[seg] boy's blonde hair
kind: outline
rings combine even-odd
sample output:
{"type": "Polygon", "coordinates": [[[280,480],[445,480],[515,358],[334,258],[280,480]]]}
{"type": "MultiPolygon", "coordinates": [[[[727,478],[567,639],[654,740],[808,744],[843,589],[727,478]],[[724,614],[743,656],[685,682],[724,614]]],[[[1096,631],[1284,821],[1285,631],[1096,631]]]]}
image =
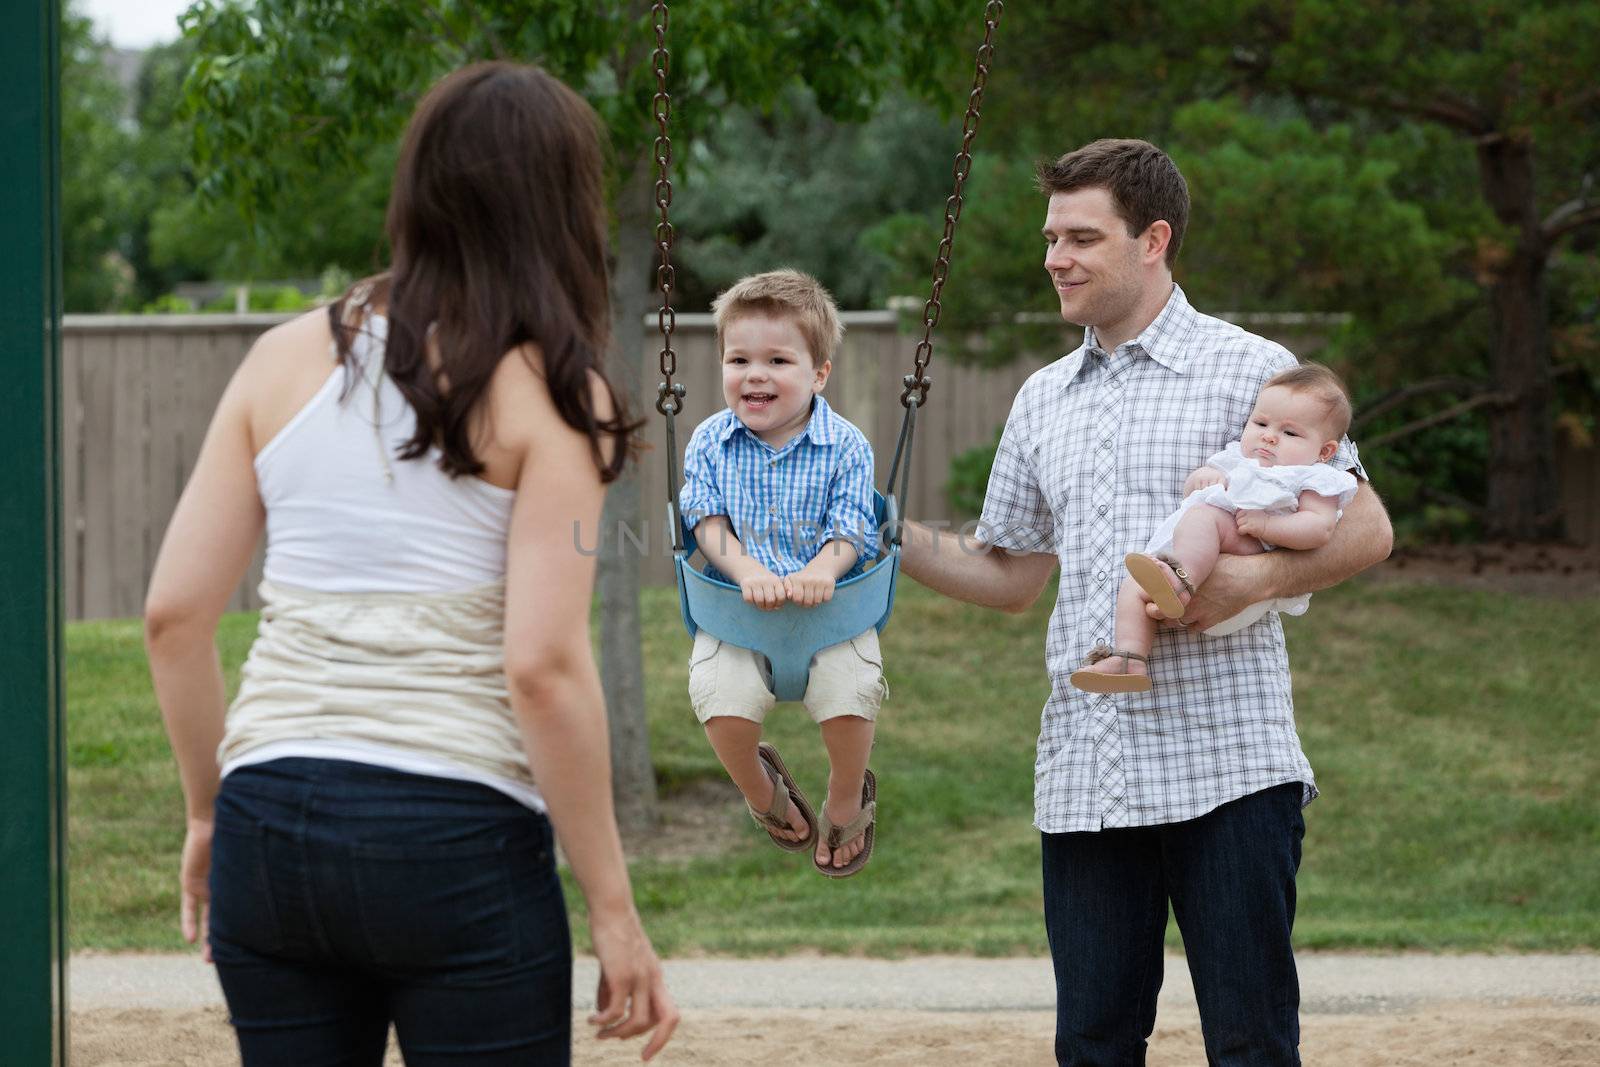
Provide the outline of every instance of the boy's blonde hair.
{"type": "Polygon", "coordinates": [[[791,319],[805,340],[814,368],[831,359],[842,337],[844,329],[834,300],[824,286],[813,276],[794,269],[781,269],[748,276],[741,279],[717,297],[712,306],[720,356],[723,352],[724,339],[727,327],[737,319],[750,313],[791,319]]]}
{"type": "Polygon", "coordinates": [[[1347,388],[1342,380],[1333,370],[1322,364],[1308,361],[1276,374],[1262,388],[1281,386],[1296,392],[1312,394],[1327,405],[1327,419],[1331,440],[1342,438],[1349,428],[1353,415],[1353,411],[1347,388]]]}

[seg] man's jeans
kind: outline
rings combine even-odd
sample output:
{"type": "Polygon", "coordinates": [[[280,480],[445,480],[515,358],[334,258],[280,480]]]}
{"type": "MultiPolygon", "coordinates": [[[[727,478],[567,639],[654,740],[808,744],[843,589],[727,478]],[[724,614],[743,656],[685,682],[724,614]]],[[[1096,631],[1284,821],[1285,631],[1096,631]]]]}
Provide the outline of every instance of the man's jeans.
{"type": "Polygon", "coordinates": [[[571,1019],[571,945],[549,821],[488,786],[331,759],[288,758],[237,769],[224,779],[215,808],[209,933],[214,957],[245,1067],[380,1067],[391,1020],[409,1067],[569,1063],[571,1019]]]}
{"type": "Polygon", "coordinates": [[[1181,931],[1200,1011],[1208,1062],[1219,1067],[1282,1067],[1299,1064],[1298,980],[1290,941],[1296,902],[1295,880],[1304,832],[1301,784],[1289,783],[1246,796],[1191,821],[1153,827],[1042,835],[1045,918],[1057,984],[1057,1062],[1078,1067],[1143,1064],[1162,978],[1164,933],[1169,899],[1181,931]]]}

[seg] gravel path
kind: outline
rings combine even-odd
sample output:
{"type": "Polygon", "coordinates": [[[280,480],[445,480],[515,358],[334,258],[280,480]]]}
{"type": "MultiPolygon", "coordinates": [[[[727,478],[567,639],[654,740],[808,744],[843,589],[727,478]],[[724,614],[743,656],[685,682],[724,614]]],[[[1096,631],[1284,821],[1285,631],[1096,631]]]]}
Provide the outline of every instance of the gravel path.
{"type": "MultiPolygon", "coordinates": [[[[666,961],[669,984],[683,1010],[757,1009],[771,1007],[773,989],[782,989],[784,1006],[793,1009],[842,1009],[960,1012],[1054,1010],[1054,992],[1049,960],[916,957],[900,960],[798,956],[767,959],[683,959],[666,961]]],[[[1304,953],[1299,956],[1303,1013],[1330,1015],[1402,1013],[1433,1005],[1466,1002],[1497,1006],[1536,1004],[1600,1006],[1600,955],[1376,955],[1304,953]]],[[[73,957],[69,983],[73,1011],[206,1008],[222,1004],[213,970],[193,955],[79,955],[73,957]]],[[[1182,956],[1168,956],[1159,1010],[1193,1010],[1194,995],[1182,956]]],[[[591,1004],[597,971],[594,960],[580,957],[575,966],[576,1002],[591,1004]]]]}

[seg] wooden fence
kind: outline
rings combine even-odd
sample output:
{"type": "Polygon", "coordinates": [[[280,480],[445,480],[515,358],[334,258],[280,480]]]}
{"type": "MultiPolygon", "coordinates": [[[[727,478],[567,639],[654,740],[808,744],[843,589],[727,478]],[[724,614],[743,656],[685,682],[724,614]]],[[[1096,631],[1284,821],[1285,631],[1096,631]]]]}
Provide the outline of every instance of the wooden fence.
{"type": "MultiPolygon", "coordinates": [[[[62,362],[66,606],[69,619],[137,616],[166,524],[189,477],[212,411],[225,385],[258,334],[287,318],[281,315],[68,316],[64,322],[62,362]]],[[[991,372],[935,362],[930,402],[920,418],[910,498],[919,518],[950,519],[941,489],[955,453],[992,439],[1016,391],[1037,362],[991,372]]],[[[909,370],[913,341],[900,334],[890,312],[846,312],[847,333],[826,392],[831,404],[869,435],[877,450],[880,482],[886,475],[900,421],[900,377],[909,370]]],[[[722,406],[720,380],[709,315],[681,314],[675,339],[680,377],[688,391],[679,431],[680,450],[697,423],[722,406]]],[[[664,423],[651,406],[640,402],[649,446],[640,471],[647,552],[642,578],[652,585],[672,581],[669,540],[663,536],[665,504],[664,423]]],[[[262,564],[259,552],[229,610],[255,609],[262,564]]],[[[659,336],[641,332],[652,404],[659,336]]]]}
{"type": "MultiPolygon", "coordinates": [[[[68,315],[63,330],[63,442],[66,605],[68,619],[138,616],[156,552],[222,390],[255,338],[286,315],[98,316],[68,315]]],[[[995,370],[956,365],[935,355],[929,404],[919,417],[908,513],[921,519],[959,521],[968,517],[951,515],[942,490],[954,455],[992,440],[1023,380],[1040,364],[1031,360],[995,370]]],[[[845,313],[847,333],[826,393],[832,405],[869,435],[876,450],[879,484],[886,476],[900,422],[900,377],[909,371],[915,339],[900,333],[891,312],[845,313]]],[[[664,532],[665,489],[663,420],[652,409],[659,338],[648,330],[641,333],[650,403],[638,406],[649,417],[641,479],[645,583],[671,582],[670,552],[664,532]]],[[[678,315],[678,373],[688,391],[679,433],[680,449],[697,423],[723,405],[709,315],[678,315]]],[[[1600,545],[1600,465],[1593,451],[1569,452],[1560,465],[1572,538],[1600,545]]],[[[1247,325],[1305,355],[1320,345],[1316,325],[1295,316],[1258,316],[1247,325]]],[[[259,552],[229,609],[256,608],[261,563],[259,552]]],[[[1063,331],[1061,352],[1079,343],[1076,331],[1063,331]]]]}

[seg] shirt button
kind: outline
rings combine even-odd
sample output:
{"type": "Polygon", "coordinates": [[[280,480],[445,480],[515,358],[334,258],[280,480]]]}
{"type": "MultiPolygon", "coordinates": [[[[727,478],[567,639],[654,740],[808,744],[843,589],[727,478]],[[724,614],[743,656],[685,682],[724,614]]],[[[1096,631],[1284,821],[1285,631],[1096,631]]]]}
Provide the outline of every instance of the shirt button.
{"type": "Polygon", "coordinates": [[[1109,509],[1107,505],[1103,504],[1098,507],[1099,513],[1103,515],[1107,513],[1109,509]]]}
{"type": "Polygon", "coordinates": [[[1098,572],[1096,576],[1097,580],[1104,581],[1107,576],[1106,572],[1102,571],[1098,572]]]}
{"type": "Polygon", "coordinates": [[[775,515],[778,509],[774,506],[769,506],[768,510],[768,514],[775,515]]]}
{"type": "Polygon", "coordinates": [[[1109,449],[1112,447],[1112,443],[1111,439],[1107,438],[1102,441],[1101,447],[1104,449],[1109,449]]]}

